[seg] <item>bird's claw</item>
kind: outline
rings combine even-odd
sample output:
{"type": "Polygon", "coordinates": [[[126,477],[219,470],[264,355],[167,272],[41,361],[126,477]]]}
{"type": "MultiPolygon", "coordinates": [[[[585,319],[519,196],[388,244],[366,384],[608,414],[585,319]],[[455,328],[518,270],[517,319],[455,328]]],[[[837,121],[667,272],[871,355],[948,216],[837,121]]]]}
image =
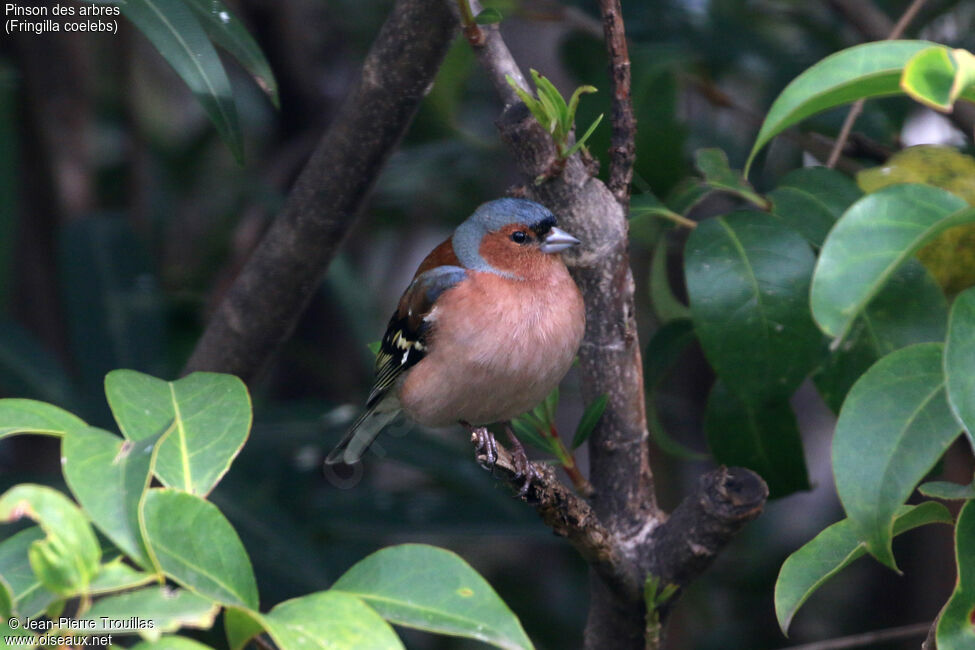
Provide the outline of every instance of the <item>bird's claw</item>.
{"type": "Polygon", "coordinates": [[[475,453],[478,461],[484,469],[493,471],[498,459],[498,444],[496,440],[486,427],[471,427],[471,440],[475,447],[475,453]]]}
{"type": "Polygon", "coordinates": [[[541,479],[541,475],[527,456],[523,447],[516,447],[512,453],[512,459],[515,471],[514,480],[524,480],[518,493],[519,498],[525,497],[533,481],[541,479]]]}

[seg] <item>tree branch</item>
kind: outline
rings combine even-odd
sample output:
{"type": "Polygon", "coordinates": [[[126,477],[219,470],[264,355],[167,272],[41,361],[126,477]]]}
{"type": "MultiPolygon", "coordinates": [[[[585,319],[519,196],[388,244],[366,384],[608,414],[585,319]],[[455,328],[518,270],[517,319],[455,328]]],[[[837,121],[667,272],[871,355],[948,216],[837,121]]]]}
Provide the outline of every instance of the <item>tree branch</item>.
{"type": "Polygon", "coordinates": [[[636,120],[634,114],[631,95],[631,66],[621,9],[620,0],[600,0],[600,7],[609,62],[609,73],[612,91],[612,138],[610,152],[608,187],[619,203],[627,209],[629,204],[630,184],[632,179],[635,155],[636,120]]]}
{"type": "MultiPolygon", "coordinates": [[[[587,648],[644,648],[645,607],[641,590],[649,568],[667,579],[681,581],[695,578],[719,549],[743,524],[758,514],[768,493],[759,477],[747,470],[720,470],[702,479],[700,491],[675,513],[669,526],[656,503],[648,460],[647,431],[641,357],[634,314],[634,283],[629,264],[624,191],[622,202],[589,170],[578,154],[568,159],[562,172],[540,184],[526,183],[525,195],[551,208],[565,228],[584,241],[582,247],[565,258],[587,304],[587,331],[579,353],[585,402],[607,393],[610,402],[590,440],[590,479],[596,491],[590,511],[549,473],[528,493],[546,522],[569,540],[591,564],[591,602],[584,643],[587,648]],[[681,552],[686,548],[707,548],[707,558],[681,552]]],[[[557,154],[550,135],[537,123],[523,103],[512,103],[504,87],[495,82],[506,106],[496,125],[527,179],[535,179],[551,170],[557,154]]],[[[496,80],[517,67],[496,28],[484,29],[484,44],[472,44],[477,57],[489,77],[496,80]]],[[[634,138],[631,124],[627,138],[634,138]]]]}
{"type": "Polygon", "coordinates": [[[405,132],[436,73],[455,34],[458,25],[442,0],[398,0],[370,49],[359,80],[297,180],[283,208],[212,317],[183,372],[206,370],[234,373],[249,382],[292,331],[322,275],[351,226],[385,162],[405,132]]]}

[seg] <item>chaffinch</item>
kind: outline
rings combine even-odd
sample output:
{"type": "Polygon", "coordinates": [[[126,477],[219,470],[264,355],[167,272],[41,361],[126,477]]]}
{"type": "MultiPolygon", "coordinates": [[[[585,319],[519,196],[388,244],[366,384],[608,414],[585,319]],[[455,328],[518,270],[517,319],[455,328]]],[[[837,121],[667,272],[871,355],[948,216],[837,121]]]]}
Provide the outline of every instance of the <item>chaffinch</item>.
{"type": "Polygon", "coordinates": [[[585,331],[585,312],[582,298],[559,253],[581,242],[556,226],[556,217],[542,205],[522,199],[505,198],[483,204],[423,260],[390,320],[376,359],[375,381],[362,414],[327,458],[326,463],[356,463],[376,437],[401,411],[420,424],[437,427],[458,421],[476,434],[475,425],[503,422],[515,448],[515,460],[520,472],[527,472],[526,490],[533,470],[507,421],[539,404],[568,372],[585,331]]]}

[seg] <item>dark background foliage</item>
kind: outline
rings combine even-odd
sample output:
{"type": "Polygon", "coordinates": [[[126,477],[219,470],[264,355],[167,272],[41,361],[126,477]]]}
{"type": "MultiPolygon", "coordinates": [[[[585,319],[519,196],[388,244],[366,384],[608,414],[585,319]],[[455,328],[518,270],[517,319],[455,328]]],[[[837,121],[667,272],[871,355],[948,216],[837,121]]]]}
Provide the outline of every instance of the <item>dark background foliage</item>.
{"type": "MultiPolygon", "coordinates": [[[[283,201],[285,193],[358,72],[364,53],[392,3],[378,0],[239,0],[228,4],[247,23],[270,61],[281,88],[281,109],[277,112],[243,71],[228,62],[245,134],[246,162],[238,166],[188,91],[136,29],[123,22],[120,35],[19,35],[0,38],[0,396],[32,397],[60,404],[99,426],[113,426],[101,392],[105,372],[125,366],[173,379],[184,363],[207,317],[283,201]]],[[[348,424],[368,390],[371,374],[370,342],[379,338],[394,302],[423,255],[479,204],[521,181],[494,131],[498,102],[463,40],[457,40],[402,146],[392,157],[358,224],[329,270],[294,335],[253,388],[255,423],[251,439],[213,498],[238,528],[255,563],[264,609],[286,598],[323,588],[355,561],[386,544],[424,540],[456,551],[480,570],[517,614],[540,649],[577,646],[587,611],[587,578],[583,561],[474,463],[462,431],[395,431],[381,440],[382,457],[369,456],[359,477],[324,476],[320,460],[348,424]]],[[[699,147],[722,147],[740,169],[764,111],[788,81],[820,58],[864,39],[824,2],[801,0],[645,0],[624,6],[633,62],[633,94],[638,124],[636,186],[665,196],[692,171],[692,153],[699,147]]],[[[828,463],[832,414],[807,385],[792,400],[800,416],[813,490],[773,502],[679,603],[671,629],[673,647],[728,650],[784,647],[772,610],[772,585],[784,557],[841,514],[828,463]]],[[[952,587],[950,531],[929,527],[896,541],[903,578],[865,559],[817,593],[792,627],[795,642],[932,619],[952,587]]],[[[522,66],[541,70],[566,94],[583,83],[601,90],[582,99],[578,123],[587,125],[610,105],[600,27],[592,2],[508,1],[493,3],[506,16],[501,30],[522,66]]],[[[658,390],[657,403],[666,432],[691,449],[706,453],[702,416],[711,378],[699,350],[690,349],[658,390]]],[[[31,437],[0,443],[0,490],[20,482],[57,482],[59,453],[55,443],[31,437]]],[[[974,7],[961,1],[930,1],[916,22],[924,36],[971,49],[974,7]]],[[[918,131],[904,129],[921,111],[905,99],[869,102],[857,130],[894,147],[918,131]]],[[[642,341],[657,327],[648,296],[649,257],[661,226],[642,220],[631,231],[642,341]]],[[[710,461],[683,461],[654,446],[652,460],[663,507],[672,508],[710,461]]],[[[803,162],[801,150],[788,138],[777,139],[751,178],[760,191],[803,162]]],[[[572,374],[563,390],[560,420],[570,433],[581,411],[572,374]]],[[[466,647],[470,643],[403,630],[410,648],[466,647]]],[[[846,111],[834,111],[807,121],[803,130],[835,136],[846,111]]],[[[608,123],[594,133],[588,148],[603,158],[609,143],[608,123]]],[[[676,291],[683,235],[669,233],[676,291]]],[[[702,204],[699,217],[729,208],[725,198],[702,204]]],[[[890,16],[898,17],[906,1],[877,3],[890,16]]]]}

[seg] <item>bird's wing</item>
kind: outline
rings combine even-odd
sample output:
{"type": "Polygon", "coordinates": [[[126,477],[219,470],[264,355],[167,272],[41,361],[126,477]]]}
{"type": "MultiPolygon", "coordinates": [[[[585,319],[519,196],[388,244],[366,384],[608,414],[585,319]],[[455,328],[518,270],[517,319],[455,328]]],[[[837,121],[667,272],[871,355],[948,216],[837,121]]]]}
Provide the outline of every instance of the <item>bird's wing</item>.
{"type": "Polygon", "coordinates": [[[446,265],[433,268],[417,275],[404,293],[383,337],[376,360],[376,378],[367,402],[367,409],[377,404],[393,385],[398,377],[406,370],[420,361],[426,354],[429,325],[425,320],[439,297],[466,277],[466,270],[460,266],[446,265]]]}

